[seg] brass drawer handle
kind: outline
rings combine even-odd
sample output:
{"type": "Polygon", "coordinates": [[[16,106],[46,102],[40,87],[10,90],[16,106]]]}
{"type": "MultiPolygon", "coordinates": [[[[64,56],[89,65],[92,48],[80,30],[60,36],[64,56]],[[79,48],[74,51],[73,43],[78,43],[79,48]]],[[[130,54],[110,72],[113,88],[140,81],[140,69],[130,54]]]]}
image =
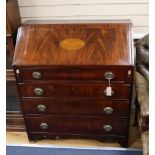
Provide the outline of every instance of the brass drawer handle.
{"type": "Polygon", "coordinates": [[[111,107],[106,107],[103,109],[104,113],[108,115],[113,113],[114,109],[111,107]]]}
{"type": "Polygon", "coordinates": [[[44,122],[42,122],[42,124],[41,122],[39,126],[40,128],[40,129],[44,130],[48,129],[48,124],[44,122]]]}
{"type": "Polygon", "coordinates": [[[39,96],[43,95],[43,89],[41,88],[35,88],[34,91],[35,95],[39,96]]]}
{"type": "Polygon", "coordinates": [[[113,72],[106,72],[104,75],[105,78],[108,79],[113,79],[114,77],[114,76],[113,72]]]}
{"type": "Polygon", "coordinates": [[[37,71],[36,71],[32,73],[32,76],[36,79],[40,79],[41,77],[41,73],[37,71]]]}
{"type": "Polygon", "coordinates": [[[112,126],[110,125],[104,125],[103,128],[104,131],[108,132],[112,131],[112,126]]]}
{"type": "Polygon", "coordinates": [[[41,104],[40,103],[37,107],[37,110],[40,112],[45,112],[47,108],[46,107],[45,105],[41,104]]]}

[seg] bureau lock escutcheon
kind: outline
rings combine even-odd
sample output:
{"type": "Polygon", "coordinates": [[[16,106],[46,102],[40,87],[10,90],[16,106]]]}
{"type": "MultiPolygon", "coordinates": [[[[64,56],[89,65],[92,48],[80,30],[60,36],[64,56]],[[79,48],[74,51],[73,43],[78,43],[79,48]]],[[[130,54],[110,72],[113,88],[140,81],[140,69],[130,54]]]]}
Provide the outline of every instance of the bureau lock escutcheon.
{"type": "Polygon", "coordinates": [[[111,86],[110,86],[106,87],[106,88],[103,93],[104,93],[105,96],[113,96],[114,92],[115,91],[113,91],[111,86]]]}
{"type": "Polygon", "coordinates": [[[114,76],[113,72],[106,72],[104,75],[104,76],[107,80],[111,79],[110,80],[114,78],[114,76]]]}
{"type": "Polygon", "coordinates": [[[103,92],[105,96],[111,96],[115,93],[114,92],[112,89],[111,85],[111,81],[114,77],[114,74],[111,72],[106,72],[104,75],[105,79],[109,80],[108,81],[108,85],[104,91],[105,92],[103,92]]]}

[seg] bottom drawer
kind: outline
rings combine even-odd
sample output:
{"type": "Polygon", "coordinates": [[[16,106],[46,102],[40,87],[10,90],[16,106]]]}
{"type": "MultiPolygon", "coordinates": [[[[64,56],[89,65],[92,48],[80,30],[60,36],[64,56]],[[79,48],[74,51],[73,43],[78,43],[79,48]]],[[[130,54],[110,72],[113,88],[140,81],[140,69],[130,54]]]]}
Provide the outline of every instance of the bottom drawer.
{"type": "Polygon", "coordinates": [[[128,123],[127,119],[114,119],[101,117],[97,116],[92,117],[82,116],[84,117],[74,116],[45,116],[43,117],[25,117],[25,121],[28,132],[44,132],[61,133],[80,134],[87,134],[94,135],[98,134],[109,135],[115,135],[126,136],[128,129],[128,123]]]}

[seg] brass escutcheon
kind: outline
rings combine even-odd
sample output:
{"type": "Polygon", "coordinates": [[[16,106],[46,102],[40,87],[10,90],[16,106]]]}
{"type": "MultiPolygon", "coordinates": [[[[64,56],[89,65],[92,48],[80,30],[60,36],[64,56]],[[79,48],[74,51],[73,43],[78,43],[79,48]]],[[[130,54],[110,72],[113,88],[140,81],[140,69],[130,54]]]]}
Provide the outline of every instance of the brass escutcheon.
{"type": "Polygon", "coordinates": [[[35,95],[39,96],[43,95],[43,89],[41,88],[35,88],[34,91],[35,95]]]}
{"type": "Polygon", "coordinates": [[[103,111],[104,111],[104,113],[108,115],[113,113],[114,109],[111,107],[105,107],[103,111]]]}
{"type": "Polygon", "coordinates": [[[108,79],[113,79],[114,77],[114,76],[113,72],[106,72],[104,75],[105,78],[108,79]]]}
{"type": "Polygon", "coordinates": [[[36,79],[40,79],[41,77],[41,73],[37,71],[36,71],[32,73],[32,76],[36,79]]]}
{"type": "Polygon", "coordinates": [[[41,124],[39,125],[41,129],[46,130],[44,129],[48,129],[48,124],[44,122],[41,122],[43,123],[39,123],[41,124]]]}
{"type": "Polygon", "coordinates": [[[103,128],[104,131],[108,132],[112,131],[112,126],[110,125],[104,125],[103,128]]]}
{"type": "Polygon", "coordinates": [[[47,110],[45,109],[47,109],[45,105],[41,104],[40,103],[37,107],[37,108],[39,112],[43,112],[47,110]]]}

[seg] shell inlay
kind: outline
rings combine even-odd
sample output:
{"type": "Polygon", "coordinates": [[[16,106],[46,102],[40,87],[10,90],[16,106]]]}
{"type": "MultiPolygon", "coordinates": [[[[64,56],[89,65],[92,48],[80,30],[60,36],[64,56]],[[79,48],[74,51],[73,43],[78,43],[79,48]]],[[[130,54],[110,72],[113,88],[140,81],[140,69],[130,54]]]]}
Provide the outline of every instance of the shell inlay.
{"type": "Polygon", "coordinates": [[[80,49],[85,46],[85,42],[83,40],[76,38],[69,38],[62,40],[60,43],[60,47],[66,50],[70,51],[74,51],[80,49]]]}

